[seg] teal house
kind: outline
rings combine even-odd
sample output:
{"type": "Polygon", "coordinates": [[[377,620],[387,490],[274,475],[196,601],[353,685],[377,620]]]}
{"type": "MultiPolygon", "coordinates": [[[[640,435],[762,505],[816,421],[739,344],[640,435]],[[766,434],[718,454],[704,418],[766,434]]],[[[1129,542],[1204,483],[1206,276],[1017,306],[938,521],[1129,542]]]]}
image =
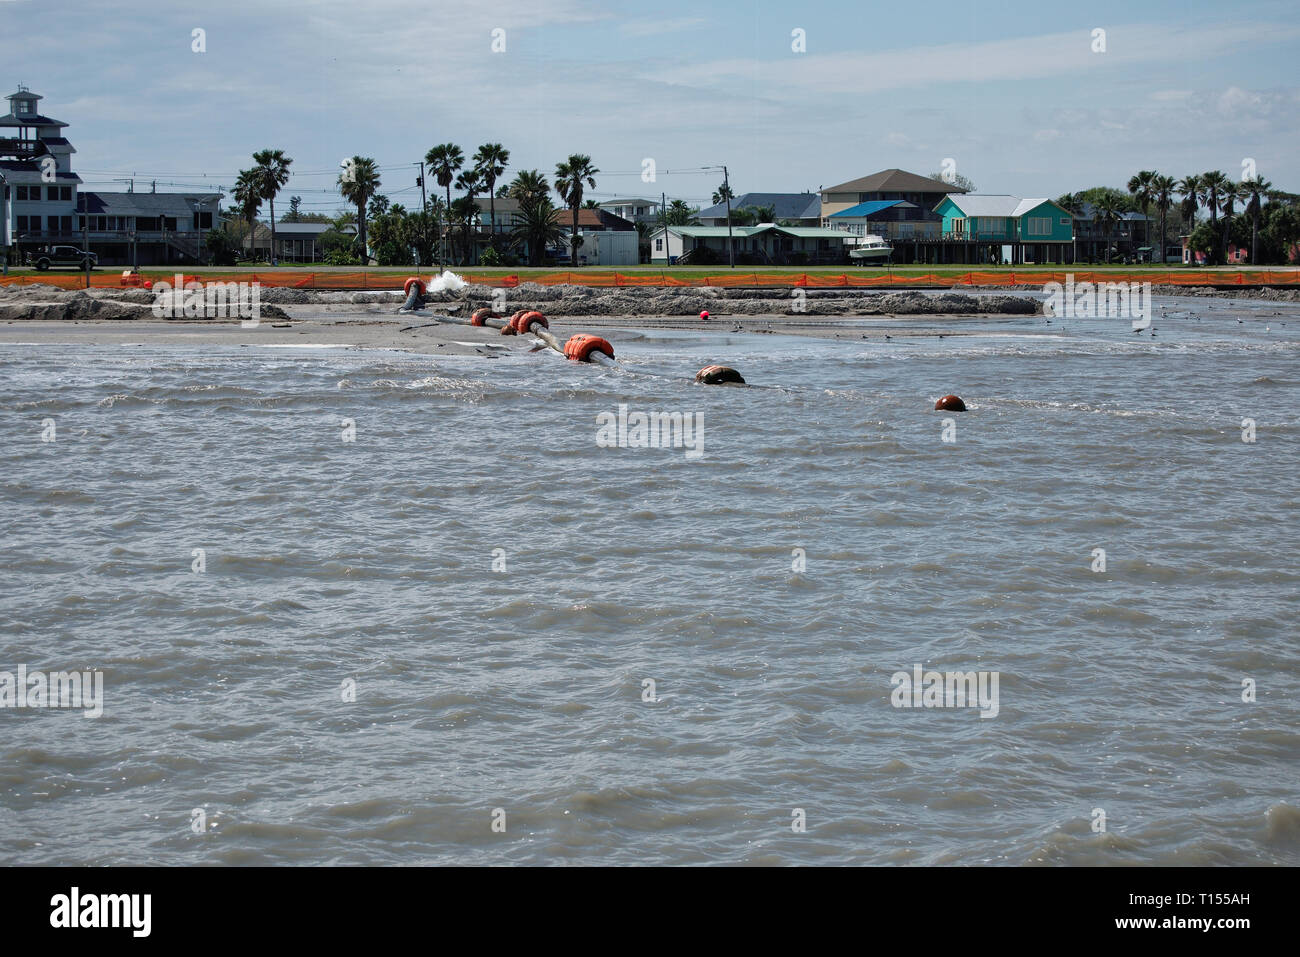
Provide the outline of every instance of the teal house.
{"type": "Polygon", "coordinates": [[[1073,262],[1073,215],[1049,199],[1043,198],[1023,199],[1008,195],[949,194],[934,209],[942,219],[942,240],[964,254],[961,261],[971,263],[1001,262],[1008,258],[1011,263],[1060,263],[1073,262]]]}

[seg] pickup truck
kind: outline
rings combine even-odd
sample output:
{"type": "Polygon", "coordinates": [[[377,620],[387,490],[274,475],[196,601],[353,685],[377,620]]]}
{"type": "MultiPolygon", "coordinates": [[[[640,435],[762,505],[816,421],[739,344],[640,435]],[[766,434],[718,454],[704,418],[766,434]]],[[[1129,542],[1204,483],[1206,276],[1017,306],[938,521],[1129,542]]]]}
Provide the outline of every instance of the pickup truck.
{"type": "Polygon", "coordinates": [[[97,265],[97,254],[85,251],[73,246],[52,246],[39,249],[27,255],[27,263],[39,270],[46,270],[52,267],[74,267],[78,269],[95,269],[97,265]]]}

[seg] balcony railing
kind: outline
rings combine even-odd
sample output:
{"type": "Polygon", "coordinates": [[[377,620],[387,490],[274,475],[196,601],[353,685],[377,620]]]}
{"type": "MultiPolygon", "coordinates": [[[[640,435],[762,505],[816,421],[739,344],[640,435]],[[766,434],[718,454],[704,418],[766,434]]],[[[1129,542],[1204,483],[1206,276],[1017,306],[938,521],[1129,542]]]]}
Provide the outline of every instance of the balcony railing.
{"type": "Polygon", "coordinates": [[[0,155],[11,156],[21,159],[29,159],[45,154],[49,150],[41,140],[28,140],[12,138],[0,138],[0,155]]]}

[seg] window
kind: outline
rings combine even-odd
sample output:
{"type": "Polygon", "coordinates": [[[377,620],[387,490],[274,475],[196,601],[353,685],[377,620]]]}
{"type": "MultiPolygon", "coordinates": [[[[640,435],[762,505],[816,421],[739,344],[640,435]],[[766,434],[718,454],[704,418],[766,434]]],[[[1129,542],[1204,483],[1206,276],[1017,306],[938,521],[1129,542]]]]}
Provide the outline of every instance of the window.
{"type": "Polygon", "coordinates": [[[1071,224],[1071,219],[1068,217],[1061,217],[1059,221],[1060,225],[1067,226],[1071,224]]]}
{"type": "Polygon", "coordinates": [[[663,249],[663,241],[661,237],[655,241],[655,248],[657,252],[663,249]]]}
{"type": "MultiPolygon", "coordinates": [[[[20,232],[24,232],[30,230],[29,222],[31,217],[21,215],[16,217],[16,229],[20,232]]],[[[35,218],[39,220],[39,216],[35,218]]]]}
{"type": "Polygon", "coordinates": [[[41,197],[41,188],[38,186],[26,186],[18,185],[16,189],[15,201],[39,201],[41,197]]]}
{"type": "MultiPolygon", "coordinates": [[[[46,197],[48,201],[71,201],[71,186],[48,186],[46,193],[46,197]]],[[[39,192],[39,187],[34,188],[39,192]]]]}
{"type": "Polygon", "coordinates": [[[1031,217],[1027,219],[1026,231],[1026,235],[1031,236],[1046,236],[1051,234],[1051,221],[1049,217],[1031,217]]]}

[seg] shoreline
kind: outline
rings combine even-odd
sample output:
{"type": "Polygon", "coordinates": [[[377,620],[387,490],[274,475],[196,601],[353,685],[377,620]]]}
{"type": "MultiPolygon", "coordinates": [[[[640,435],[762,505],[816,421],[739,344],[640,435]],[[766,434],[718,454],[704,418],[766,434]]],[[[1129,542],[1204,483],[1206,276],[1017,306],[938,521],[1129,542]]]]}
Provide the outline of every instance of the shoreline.
{"type": "MultiPolygon", "coordinates": [[[[503,336],[495,329],[437,322],[432,312],[397,315],[357,314],[331,316],[327,310],[288,306],[289,320],[262,320],[257,327],[245,327],[237,320],[11,319],[0,323],[0,345],[171,346],[288,347],[404,351],[412,354],[493,357],[528,354],[538,341],[532,336],[503,336]]],[[[890,338],[918,338],[975,336],[987,333],[957,328],[941,329],[932,324],[965,318],[984,320],[1019,317],[921,315],[869,317],[834,317],[724,316],[707,321],[678,316],[592,316],[552,319],[551,331],[561,339],[573,334],[596,331],[608,335],[615,343],[645,339],[644,331],[690,331],[727,334],[788,335],[832,341],[855,342],[890,338]],[[873,319],[870,329],[845,324],[859,318],[873,319]]],[[[1033,336],[1054,335],[1053,330],[1007,329],[1006,334],[1033,336]]]]}

